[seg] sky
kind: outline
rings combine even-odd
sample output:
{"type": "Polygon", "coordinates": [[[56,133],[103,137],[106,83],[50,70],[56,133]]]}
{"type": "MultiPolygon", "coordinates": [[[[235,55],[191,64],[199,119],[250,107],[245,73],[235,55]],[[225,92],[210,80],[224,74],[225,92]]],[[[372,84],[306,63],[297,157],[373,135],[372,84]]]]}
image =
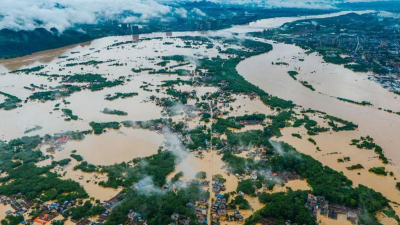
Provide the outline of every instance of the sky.
{"type": "MultiPolygon", "coordinates": [[[[121,19],[125,22],[138,23],[145,23],[151,19],[169,20],[173,17],[186,17],[190,14],[197,14],[201,16],[206,16],[201,10],[195,9],[189,12],[178,5],[184,2],[197,0],[0,0],[0,29],[8,28],[14,30],[32,30],[39,27],[49,29],[54,27],[61,31],[78,24],[92,24],[97,22],[101,19],[112,19],[121,18],[121,15],[126,15],[121,19]]],[[[373,0],[207,0],[215,3],[241,5],[249,4],[261,7],[290,7],[305,8],[328,9],[334,8],[336,3],[345,2],[356,2],[375,1],[373,0]]]]}

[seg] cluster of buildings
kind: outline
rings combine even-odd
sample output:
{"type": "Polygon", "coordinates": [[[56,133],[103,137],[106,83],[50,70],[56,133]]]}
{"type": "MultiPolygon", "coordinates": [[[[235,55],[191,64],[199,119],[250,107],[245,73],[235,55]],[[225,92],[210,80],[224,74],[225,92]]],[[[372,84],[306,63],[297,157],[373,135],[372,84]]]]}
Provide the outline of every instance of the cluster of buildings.
{"type": "Polygon", "coordinates": [[[354,209],[348,207],[335,204],[329,204],[329,201],[326,200],[325,197],[321,196],[315,196],[310,193],[309,192],[307,199],[307,203],[306,201],[305,207],[309,209],[312,216],[313,215],[314,216],[319,214],[327,216],[329,218],[334,219],[338,219],[338,214],[341,214],[346,215],[347,220],[348,220],[353,224],[357,224],[358,222],[358,217],[360,213],[360,210],[354,209]]]}
{"type": "Polygon", "coordinates": [[[174,221],[169,224],[170,225],[189,225],[190,223],[190,219],[189,217],[181,216],[181,215],[177,213],[173,213],[171,216],[172,221],[174,221]]]}
{"type": "MultiPolygon", "coordinates": [[[[5,215],[23,216],[27,213],[29,213],[31,208],[34,207],[40,210],[41,213],[35,218],[33,220],[29,219],[21,223],[30,223],[34,222],[37,224],[48,224],[55,219],[58,215],[64,215],[71,216],[72,214],[71,209],[77,206],[82,203],[74,200],[67,201],[67,200],[62,203],[55,202],[47,203],[34,203],[29,200],[21,194],[19,194],[6,197],[0,197],[0,204],[6,205],[10,205],[12,209],[5,211],[5,215]]],[[[78,225],[99,224],[102,224],[108,216],[113,208],[112,205],[116,206],[118,204],[112,204],[114,198],[104,203],[105,207],[109,206],[109,208],[101,215],[99,219],[95,222],[86,219],[78,220],[74,220],[72,219],[70,220],[78,225]]],[[[61,220],[66,220],[66,217],[61,220]]]]}
{"type": "Polygon", "coordinates": [[[4,196],[0,197],[0,204],[6,205],[10,205],[12,209],[6,211],[5,214],[8,215],[22,216],[24,213],[28,212],[30,208],[34,205],[31,201],[22,196],[23,195],[17,194],[19,195],[13,195],[8,197],[4,196]]]}
{"type": "Polygon", "coordinates": [[[227,215],[227,211],[226,207],[227,203],[226,199],[224,198],[222,194],[218,194],[216,200],[212,203],[211,208],[211,219],[214,221],[225,220],[227,215]]]}
{"type": "Polygon", "coordinates": [[[222,182],[217,178],[219,177],[213,177],[213,181],[212,188],[213,192],[215,192],[217,194],[226,190],[226,188],[223,182],[222,182]]]}
{"type": "Polygon", "coordinates": [[[208,199],[204,197],[199,197],[195,203],[195,205],[193,205],[189,203],[188,207],[193,209],[197,217],[197,222],[200,224],[208,224],[208,222],[207,217],[209,204],[208,203],[208,199]]]}
{"type": "Polygon", "coordinates": [[[211,220],[216,224],[221,221],[235,221],[240,223],[244,222],[244,218],[240,211],[236,209],[228,209],[227,206],[227,201],[222,194],[218,194],[216,200],[212,203],[211,208],[211,220]]]}
{"type": "Polygon", "coordinates": [[[131,209],[128,214],[128,222],[127,220],[126,224],[131,225],[146,225],[148,224],[146,220],[145,220],[140,212],[135,212],[135,211],[131,209]]]}
{"type": "Polygon", "coordinates": [[[261,147],[259,148],[258,148],[253,151],[248,151],[246,155],[248,157],[255,158],[259,158],[259,159],[264,161],[264,162],[268,161],[270,157],[273,152],[274,151],[270,150],[266,147],[261,147]]]}

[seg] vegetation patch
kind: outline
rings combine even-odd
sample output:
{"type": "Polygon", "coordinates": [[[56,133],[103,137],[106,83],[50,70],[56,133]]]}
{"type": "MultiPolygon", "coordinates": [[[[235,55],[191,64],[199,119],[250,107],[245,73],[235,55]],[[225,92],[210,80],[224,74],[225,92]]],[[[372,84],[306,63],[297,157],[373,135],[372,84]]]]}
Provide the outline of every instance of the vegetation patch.
{"type": "Polygon", "coordinates": [[[297,80],[296,75],[297,77],[298,73],[297,71],[288,71],[289,76],[293,78],[295,80],[297,80]]]}
{"type": "Polygon", "coordinates": [[[89,125],[91,126],[94,132],[94,134],[102,134],[106,128],[113,129],[114,129],[118,130],[120,127],[120,123],[116,122],[106,122],[102,123],[92,122],[89,125]]]}
{"type": "Polygon", "coordinates": [[[380,175],[387,176],[387,173],[389,172],[385,171],[385,167],[373,167],[369,169],[369,172],[376,173],[374,174],[380,175]]]}
{"type": "Polygon", "coordinates": [[[104,108],[102,112],[102,113],[112,115],[127,116],[128,114],[129,113],[119,110],[113,110],[108,108],[104,108]]]}
{"type": "Polygon", "coordinates": [[[0,103],[0,109],[9,110],[17,108],[22,101],[22,100],[15,96],[0,91],[0,94],[6,97],[5,101],[2,103],[0,103]]]}
{"type": "Polygon", "coordinates": [[[354,139],[352,140],[350,145],[354,145],[358,147],[357,148],[361,149],[374,150],[377,155],[378,153],[379,158],[384,164],[388,164],[389,162],[387,158],[385,156],[381,147],[375,143],[373,138],[369,136],[365,136],[367,137],[362,137],[359,139],[354,139]]]}
{"type": "Polygon", "coordinates": [[[355,164],[357,165],[353,165],[349,167],[345,167],[349,170],[355,170],[364,169],[364,167],[360,164],[355,164]]]}
{"type": "Polygon", "coordinates": [[[67,118],[65,118],[65,121],[76,120],[78,120],[78,116],[74,115],[72,111],[73,110],[67,109],[62,109],[62,111],[67,118]]]}
{"type": "Polygon", "coordinates": [[[105,100],[111,101],[121,98],[123,99],[128,98],[135,96],[139,95],[138,94],[137,92],[125,93],[118,92],[113,95],[110,94],[106,95],[105,100]]]}

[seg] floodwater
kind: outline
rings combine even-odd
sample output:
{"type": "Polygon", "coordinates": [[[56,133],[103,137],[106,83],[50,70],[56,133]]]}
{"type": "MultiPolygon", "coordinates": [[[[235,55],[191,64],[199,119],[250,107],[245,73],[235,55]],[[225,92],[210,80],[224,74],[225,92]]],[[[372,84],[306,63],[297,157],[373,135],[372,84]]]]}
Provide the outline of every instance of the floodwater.
{"type": "Polygon", "coordinates": [[[275,193],[278,192],[286,192],[288,188],[289,188],[294,191],[301,190],[311,190],[311,188],[306,181],[307,180],[289,180],[288,182],[282,185],[276,184],[271,192],[275,193]]]}
{"type": "Polygon", "coordinates": [[[5,213],[9,210],[11,210],[13,212],[15,211],[11,206],[10,204],[4,205],[1,202],[0,207],[0,220],[6,219],[4,218],[8,215],[5,213]]]}
{"type": "Polygon", "coordinates": [[[346,132],[329,132],[314,137],[322,151],[317,153],[314,146],[308,142],[306,136],[301,140],[291,136],[297,130],[293,128],[288,128],[283,131],[285,137],[278,139],[293,145],[299,151],[313,156],[324,164],[343,172],[357,184],[364,184],[381,192],[391,200],[400,201],[400,194],[395,188],[396,181],[391,177],[380,177],[361,170],[362,175],[357,175],[357,171],[350,171],[344,168],[359,163],[367,168],[384,165],[376,158],[376,154],[372,151],[361,150],[349,145],[352,139],[370,135],[383,149],[386,156],[392,161],[394,165],[385,165],[388,170],[394,172],[395,178],[399,178],[400,166],[400,153],[397,148],[400,144],[400,134],[397,129],[400,125],[400,116],[382,111],[376,107],[388,108],[394,111],[400,111],[400,99],[374,82],[367,79],[367,74],[352,72],[339,65],[321,64],[321,57],[316,55],[306,55],[303,50],[296,46],[284,44],[273,44],[274,48],[271,52],[244,60],[237,67],[238,72],[253,84],[257,84],[268,93],[293,102],[305,108],[310,108],[322,111],[334,116],[356,123],[360,126],[356,131],[346,132]],[[298,78],[307,80],[315,87],[316,91],[311,91],[289,76],[286,72],[295,68],[302,68],[298,78]],[[321,155],[333,152],[343,152],[352,157],[352,164],[337,164],[338,155],[333,154],[322,157],[321,155]],[[369,101],[375,105],[371,107],[357,105],[341,101],[329,96],[346,97],[358,101],[369,101]],[[271,63],[281,61],[289,62],[289,66],[273,65],[271,63]],[[295,56],[303,58],[304,62],[291,59],[295,56]],[[317,71],[315,74],[310,72],[312,70],[317,71]]]}
{"type": "Polygon", "coordinates": [[[85,161],[92,164],[99,165],[112,165],[116,163],[126,162],[138,157],[144,157],[156,154],[158,149],[162,144],[164,139],[163,135],[153,131],[139,129],[125,128],[123,127],[118,130],[110,130],[100,135],[86,135],[85,139],[81,141],[70,141],[64,146],[64,150],[55,153],[55,160],[60,160],[69,157],[69,156],[73,150],[77,150],[77,154],[81,155],[85,161]]]}
{"type": "Polygon", "coordinates": [[[338,214],[337,219],[332,219],[325,215],[321,215],[318,211],[317,217],[317,221],[318,221],[320,225],[352,225],[352,224],[348,219],[347,221],[347,216],[343,214],[338,214]]]}
{"type": "Polygon", "coordinates": [[[231,106],[234,110],[230,112],[228,116],[242,116],[246,114],[260,113],[269,114],[273,114],[274,112],[273,110],[269,110],[269,106],[268,108],[259,98],[251,99],[248,96],[244,95],[233,95],[235,100],[235,101],[229,104],[229,107],[221,108],[224,110],[229,111],[231,106]]]}
{"type": "MultiPolygon", "coordinates": [[[[293,80],[287,73],[290,69],[291,65],[287,68],[282,69],[282,66],[270,65],[287,54],[291,55],[295,49],[301,55],[304,51],[297,47],[283,44],[274,44],[274,49],[269,53],[247,59],[243,61],[238,65],[237,69],[242,76],[252,83],[256,84],[270,94],[289,100],[305,108],[310,108],[322,111],[334,116],[353,122],[359,125],[359,134],[363,136],[369,135],[375,139],[375,142],[382,146],[387,156],[396,164],[400,164],[400,152],[396,150],[400,142],[400,134],[397,129],[400,125],[400,116],[379,110],[375,107],[370,107],[357,105],[341,101],[327,95],[332,95],[342,97],[350,95],[354,99],[360,101],[369,101],[383,108],[393,108],[394,111],[400,111],[400,100],[392,93],[390,93],[372,81],[361,81],[366,78],[365,74],[357,74],[345,69],[338,65],[326,65],[326,76],[323,71],[311,76],[330,77],[326,79],[320,77],[318,82],[315,86],[317,91],[312,91],[303,86],[297,81],[293,80]],[[341,73],[329,74],[336,69],[341,73]],[[359,82],[365,82],[366,87],[360,86],[359,82]],[[329,88],[329,92],[325,93],[325,88],[329,88]]],[[[321,68],[320,57],[302,55],[305,59],[304,63],[315,65],[316,69],[321,68]]],[[[314,82],[310,83],[314,86],[314,82]]]]}
{"type": "Polygon", "coordinates": [[[200,159],[195,157],[194,154],[188,154],[185,163],[179,163],[176,167],[174,172],[170,174],[167,178],[168,179],[172,178],[177,172],[183,171],[184,173],[182,179],[187,181],[191,180],[195,178],[196,173],[201,172],[206,172],[207,180],[211,180],[213,174],[216,175],[222,175],[222,177],[226,179],[225,185],[226,189],[225,193],[236,191],[238,180],[233,174],[227,175],[226,165],[222,160],[222,155],[216,155],[214,151],[212,152],[204,153],[204,158],[200,159]]]}
{"type": "Polygon", "coordinates": [[[286,128],[282,130],[283,137],[276,139],[279,141],[283,141],[288,143],[295,147],[298,151],[312,156],[323,164],[328,166],[338,171],[342,171],[348,178],[352,180],[355,186],[362,184],[382,193],[386,197],[394,201],[400,201],[400,195],[395,187],[397,181],[394,179],[399,177],[397,165],[383,165],[374,152],[363,149],[358,149],[357,147],[348,145],[350,144],[352,139],[360,137],[357,131],[352,132],[324,133],[312,137],[316,142],[321,151],[317,151],[315,146],[307,140],[309,136],[306,133],[308,132],[303,128],[286,128]],[[368,169],[372,167],[378,167],[380,166],[385,166],[387,171],[393,171],[395,175],[394,177],[388,176],[379,176],[369,172],[368,169]],[[363,165],[365,169],[351,171],[345,168],[358,164],[363,165]],[[350,157],[350,162],[338,163],[337,158],[350,157]],[[293,133],[298,133],[302,135],[302,139],[300,139],[291,135],[293,133]]]}
{"type": "Polygon", "coordinates": [[[387,225],[398,225],[398,223],[394,218],[390,218],[385,215],[382,213],[378,213],[377,217],[380,223],[387,225]]]}
{"type": "Polygon", "coordinates": [[[102,202],[110,199],[118,194],[123,189],[121,188],[116,189],[110,188],[105,188],[98,185],[97,183],[101,181],[106,181],[108,177],[104,174],[96,173],[86,173],[79,170],[73,170],[74,166],[78,164],[75,160],[72,160],[70,164],[69,164],[64,167],[56,169],[58,173],[62,175],[60,179],[70,179],[75,181],[82,185],[85,190],[89,195],[91,197],[102,202]]]}
{"type": "MultiPolygon", "coordinates": [[[[117,42],[136,40],[137,37],[127,36],[104,38],[81,44],[34,54],[29,56],[8,60],[0,60],[0,90],[17,96],[24,100],[33,92],[22,88],[31,84],[53,86],[59,85],[57,81],[38,76],[7,74],[12,70],[32,67],[44,64],[49,65],[43,70],[49,74],[99,73],[111,80],[122,76],[126,81],[124,85],[96,92],[82,91],[66,98],[70,105],[63,105],[62,99],[46,103],[28,102],[23,107],[10,111],[0,110],[0,138],[7,140],[23,136],[26,129],[39,125],[44,128],[28,135],[41,135],[73,130],[83,130],[90,129],[88,124],[92,121],[101,122],[130,120],[141,121],[161,118],[162,108],[149,101],[150,96],[165,97],[162,92],[158,93],[154,90],[165,80],[177,80],[177,75],[151,75],[146,72],[133,74],[131,68],[163,68],[155,65],[162,60],[158,56],[179,55],[187,55],[190,65],[181,67],[192,71],[199,62],[194,58],[204,56],[213,57],[218,55],[216,48],[208,49],[204,47],[192,48],[180,48],[185,44],[182,40],[159,33],[153,33],[142,37],[164,37],[163,40],[155,39],[143,41],[122,47],[105,48],[117,42]],[[74,58],[73,62],[84,62],[90,60],[116,60],[95,66],[84,66],[64,67],[69,62],[59,56],[74,58]],[[126,99],[119,99],[111,102],[104,100],[105,95],[117,92],[137,92],[138,96],[126,99]],[[56,103],[61,103],[60,109],[69,108],[80,118],[76,121],[65,122],[61,110],[54,110],[56,103]],[[106,107],[127,112],[127,116],[106,115],[100,112],[106,107]],[[152,91],[145,91],[141,87],[145,82],[154,85],[147,88],[152,91]],[[109,66],[116,62],[124,64],[124,66],[109,66]],[[164,45],[166,41],[175,43],[172,45],[164,45]]],[[[396,149],[400,144],[400,116],[378,110],[379,107],[400,112],[400,100],[374,82],[368,79],[368,74],[352,72],[338,65],[325,64],[317,54],[306,55],[304,50],[292,45],[282,44],[273,44],[274,49],[268,53],[246,59],[238,65],[237,69],[242,76],[268,93],[294,102],[302,107],[315,109],[353,122],[359,125],[359,129],[351,132],[325,133],[314,137],[322,151],[318,153],[312,144],[307,141],[306,131],[302,128],[287,128],[282,131],[283,137],[278,139],[293,145],[299,151],[313,156],[324,164],[344,173],[357,184],[363,184],[383,193],[389,199],[400,202],[400,194],[395,188],[395,181],[393,177],[380,177],[367,172],[368,167],[383,166],[372,151],[361,150],[349,145],[351,139],[369,135],[384,149],[384,153],[395,164],[386,166],[387,170],[395,172],[395,178],[399,178],[400,152],[396,149]],[[307,81],[317,90],[313,92],[306,88],[286,74],[290,70],[299,71],[298,80],[307,81]],[[371,107],[361,106],[339,101],[337,97],[347,98],[356,101],[368,101],[372,103],[371,107]],[[360,171],[350,171],[345,168],[358,163],[367,168],[360,171]],[[339,164],[336,159],[343,156],[351,156],[351,162],[339,164]],[[272,62],[287,62],[290,66],[275,66],[272,62]],[[303,139],[294,138],[290,134],[299,132],[303,135],[303,139]]],[[[67,158],[73,149],[89,163],[100,165],[108,165],[154,154],[163,141],[163,135],[153,131],[125,128],[118,130],[109,130],[101,135],[87,135],[83,141],[70,141],[64,146],[64,150],[54,153],[55,160],[67,158]]],[[[228,175],[221,157],[210,151],[202,160],[189,153],[185,163],[178,164],[175,172],[184,171],[184,179],[192,179],[195,173],[202,171],[207,172],[207,179],[211,179],[212,174],[221,174],[226,180],[227,192],[236,191],[238,180],[234,175],[228,175]]],[[[350,12],[341,12],[332,14],[304,17],[276,18],[258,21],[246,26],[237,26],[223,31],[211,32],[190,32],[174,33],[174,36],[188,35],[193,36],[230,36],[233,32],[242,34],[280,26],[285,23],[301,19],[320,18],[342,15],[350,12]]],[[[69,178],[81,183],[89,194],[98,199],[104,200],[116,194],[118,190],[101,188],[94,183],[100,179],[105,179],[99,174],[88,174],[72,170],[73,163],[64,168],[66,172],[65,178],[69,178]]],[[[237,116],[256,112],[268,114],[274,113],[258,99],[252,100],[247,97],[238,95],[236,102],[232,103],[233,110],[229,116],[237,116]]],[[[310,188],[305,181],[295,180],[285,185],[295,190],[306,190],[310,188]]],[[[205,87],[197,89],[199,97],[207,92],[215,92],[215,88],[205,87]]],[[[256,199],[248,199],[255,211],[263,206],[256,199]]],[[[183,91],[192,91],[189,86],[176,87],[183,91]]],[[[325,219],[321,218],[322,224],[336,224],[325,219]]],[[[244,212],[245,218],[253,211],[244,212]]],[[[198,120],[194,120],[191,125],[196,125],[198,120]]],[[[246,129],[261,128],[261,125],[246,129]]],[[[357,13],[367,13],[372,11],[363,11],[357,13]]],[[[167,66],[178,65],[173,62],[167,66]]]]}
{"type": "Polygon", "coordinates": [[[355,13],[360,14],[371,13],[375,11],[369,10],[367,10],[363,11],[343,11],[335,13],[326,14],[296,17],[281,17],[258,20],[247,25],[235,26],[226,30],[235,33],[242,33],[255,32],[262,31],[265,29],[276,28],[281,26],[287,23],[293,22],[298,20],[307,19],[317,19],[333,17],[344,15],[350,13],[355,13]]]}

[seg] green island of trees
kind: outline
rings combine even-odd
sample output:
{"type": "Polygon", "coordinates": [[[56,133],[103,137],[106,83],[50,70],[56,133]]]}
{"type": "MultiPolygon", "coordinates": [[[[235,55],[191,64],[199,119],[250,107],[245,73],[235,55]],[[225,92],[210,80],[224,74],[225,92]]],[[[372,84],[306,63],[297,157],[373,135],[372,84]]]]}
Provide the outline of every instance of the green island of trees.
{"type": "Polygon", "coordinates": [[[360,164],[355,164],[357,165],[353,165],[349,167],[345,167],[349,170],[354,170],[363,169],[364,167],[360,164]]]}
{"type": "Polygon", "coordinates": [[[231,204],[227,206],[234,209],[236,209],[236,205],[240,206],[239,207],[239,209],[250,209],[251,207],[250,203],[242,196],[241,195],[237,195],[230,203],[231,204]]]}
{"type": "Polygon", "coordinates": [[[76,154],[72,154],[69,156],[79,162],[82,161],[83,161],[83,157],[80,155],[76,154]]]}
{"type": "Polygon", "coordinates": [[[330,130],[329,128],[326,128],[318,126],[318,124],[315,120],[311,120],[307,115],[304,115],[302,119],[296,118],[295,122],[293,123],[293,127],[299,127],[304,124],[305,124],[304,126],[307,130],[307,134],[310,135],[316,135],[321,132],[326,132],[330,130]]]}
{"type": "Polygon", "coordinates": [[[306,81],[300,81],[301,84],[305,87],[313,91],[315,91],[315,88],[310,84],[306,81]]]}
{"type": "Polygon", "coordinates": [[[344,98],[338,97],[336,98],[339,99],[339,100],[355,104],[365,106],[372,106],[372,104],[370,102],[366,101],[364,101],[360,102],[344,98]]]}
{"type": "Polygon", "coordinates": [[[113,110],[108,108],[104,108],[102,112],[102,113],[112,115],[127,116],[128,114],[129,113],[119,110],[113,110]]]}
{"type": "Polygon", "coordinates": [[[24,132],[24,134],[30,133],[36,131],[40,130],[44,127],[42,127],[38,125],[37,125],[32,128],[26,129],[24,132]]]}
{"type": "Polygon", "coordinates": [[[298,73],[297,71],[288,71],[289,76],[293,78],[295,80],[297,80],[296,75],[297,77],[298,73]]]}
{"type": "Polygon", "coordinates": [[[342,131],[347,131],[356,130],[358,127],[359,126],[349,121],[347,121],[343,119],[336,117],[328,115],[325,115],[324,119],[325,119],[329,120],[328,125],[330,125],[331,126],[333,131],[337,132],[342,131]],[[343,124],[343,126],[338,126],[337,123],[343,124]]]}
{"type": "Polygon", "coordinates": [[[68,165],[71,161],[71,159],[67,158],[62,160],[56,161],[53,163],[56,165],[63,166],[68,165]]]}
{"type": "Polygon", "coordinates": [[[78,120],[78,116],[74,115],[72,111],[73,110],[67,109],[62,109],[62,111],[67,118],[64,120],[68,121],[73,120],[78,120]]]}
{"type": "Polygon", "coordinates": [[[105,100],[111,101],[121,98],[123,99],[135,96],[139,95],[138,94],[137,92],[125,93],[118,92],[113,95],[110,94],[106,95],[105,100]]]}
{"type": "Polygon", "coordinates": [[[385,170],[385,167],[373,167],[369,169],[369,172],[376,173],[374,174],[380,175],[387,176],[388,172],[385,170]]]}
{"type": "Polygon", "coordinates": [[[200,173],[199,171],[196,175],[195,174],[196,178],[202,179],[206,179],[207,175],[206,172],[202,171],[200,173]]]}
{"type": "Polygon", "coordinates": [[[379,158],[384,164],[388,164],[389,162],[389,161],[386,157],[383,152],[383,150],[380,146],[375,143],[373,138],[369,136],[363,137],[363,136],[359,138],[361,139],[355,139],[351,140],[351,144],[349,145],[355,145],[357,148],[362,149],[372,150],[372,148],[377,155],[378,153],[379,158]]]}
{"type": "Polygon", "coordinates": [[[256,196],[255,193],[256,189],[258,189],[262,187],[262,183],[258,181],[254,181],[251,179],[246,179],[238,182],[237,192],[241,191],[242,192],[246,194],[250,195],[254,197],[256,196]]]}
{"type": "Polygon", "coordinates": [[[71,94],[81,91],[83,89],[79,86],[77,86],[69,84],[65,84],[52,88],[52,90],[46,91],[36,92],[29,96],[29,99],[33,100],[48,101],[54,101],[58,99],[63,97],[67,97],[71,96],[71,94]]]}
{"type": "Polygon", "coordinates": [[[45,68],[47,66],[43,65],[41,65],[34,67],[30,68],[22,69],[11,71],[8,73],[23,73],[28,74],[33,72],[37,72],[45,68]]]}
{"type": "Polygon", "coordinates": [[[300,134],[296,133],[294,133],[290,134],[294,137],[296,137],[300,139],[302,139],[302,136],[300,134]]]}
{"type": "Polygon", "coordinates": [[[171,178],[171,182],[174,183],[178,181],[182,176],[183,178],[184,173],[181,171],[177,173],[171,178]]]}
{"type": "Polygon", "coordinates": [[[6,97],[6,98],[3,103],[0,103],[0,109],[9,110],[14,109],[18,107],[18,103],[21,103],[22,101],[22,100],[15,96],[0,91],[0,95],[2,95],[6,97]]]}
{"type": "Polygon", "coordinates": [[[118,122],[106,122],[102,123],[92,122],[89,125],[91,126],[94,132],[94,134],[102,134],[106,128],[118,130],[120,127],[120,123],[118,122]]]}

